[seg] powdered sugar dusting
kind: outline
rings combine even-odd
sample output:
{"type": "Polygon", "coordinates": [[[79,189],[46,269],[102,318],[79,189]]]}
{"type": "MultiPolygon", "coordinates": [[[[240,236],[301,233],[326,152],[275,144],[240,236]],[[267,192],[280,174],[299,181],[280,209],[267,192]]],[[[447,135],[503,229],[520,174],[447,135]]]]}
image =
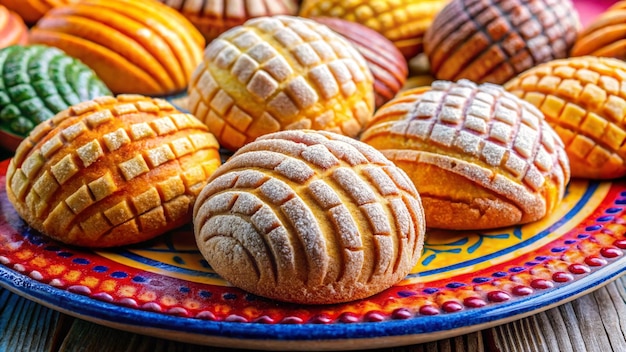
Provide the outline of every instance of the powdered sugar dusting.
{"type": "Polygon", "coordinates": [[[363,245],[357,225],[355,223],[351,213],[345,205],[341,204],[329,210],[329,216],[340,237],[342,246],[345,248],[353,250],[362,250],[363,245]]]}
{"type": "Polygon", "coordinates": [[[353,170],[345,167],[341,167],[336,169],[335,169],[332,175],[333,180],[338,183],[341,188],[352,198],[357,205],[362,205],[367,203],[376,202],[376,196],[372,191],[357,175],[353,170]]]}
{"type": "Polygon", "coordinates": [[[337,194],[333,188],[328,185],[325,181],[321,180],[315,180],[309,184],[308,190],[310,194],[320,206],[324,209],[329,209],[336,206],[342,204],[342,201],[337,194]]]}
{"type": "Polygon", "coordinates": [[[307,147],[300,155],[307,161],[315,165],[324,169],[328,169],[335,166],[339,165],[339,161],[325,146],[317,144],[307,147]]]}
{"type": "Polygon", "coordinates": [[[286,177],[290,180],[299,183],[304,183],[315,175],[315,171],[310,168],[306,163],[297,159],[287,158],[273,169],[286,177]]]}
{"type": "Polygon", "coordinates": [[[266,197],[274,204],[281,204],[296,195],[295,194],[294,191],[285,183],[277,179],[272,178],[259,187],[259,191],[266,197]]]}
{"type": "Polygon", "coordinates": [[[294,198],[281,206],[281,209],[286,216],[293,227],[303,245],[309,266],[307,285],[321,285],[327,272],[330,259],[326,251],[326,244],[316,219],[307,206],[300,198],[294,198]]]}

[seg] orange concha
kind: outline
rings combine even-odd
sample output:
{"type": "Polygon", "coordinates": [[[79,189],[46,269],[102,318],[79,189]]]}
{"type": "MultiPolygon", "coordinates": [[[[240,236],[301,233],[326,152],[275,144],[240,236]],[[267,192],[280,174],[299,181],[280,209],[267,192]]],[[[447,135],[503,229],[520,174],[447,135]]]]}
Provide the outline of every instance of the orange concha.
{"type": "Polygon", "coordinates": [[[202,59],[202,52],[205,42],[202,36],[193,25],[178,12],[154,0],[86,0],[78,3],[56,8],[48,12],[31,31],[30,42],[55,46],[90,66],[114,93],[132,93],[148,95],[165,95],[184,90],[194,69],[202,59]]]}
{"type": "Polygon", "coordinates": [[[626,56],[626,1],[619,1],[612,6],[589,24],[578,36],[571,51],[571,56],[582,56],[589,55],[607,57],[612,57],[624,60],[626,56]]]}
{"type": "Polygon", "coordinates": [[[18,44],[23,45],[27,43],[28,37],[28,29],[21,18],[15,13],[9,10],[4,6],[0,5],[0,49],[11,45],[18,44]]]}
{"type": "Polygon", "coordinates": [[[16,12],[27,24],[33,24],[39,20],[46,13],[53,8],[75,2],[80,0],[0,0],[0,5],[6,6],[10,10],[16,12]]]}
{"type": "Polygon", "coordinates": [[[196,26],[205,37],[207,41],[211,41],[225,31],[231,28],[242,24],[247,20],[252,18],[277,15],[295,15],[297,11],[298,7],[296,0],[255,0],[251,1],[231,0],[197,1],[195,0],[158,0],[169,6],[176,9],[180,12],[196,26]]]}

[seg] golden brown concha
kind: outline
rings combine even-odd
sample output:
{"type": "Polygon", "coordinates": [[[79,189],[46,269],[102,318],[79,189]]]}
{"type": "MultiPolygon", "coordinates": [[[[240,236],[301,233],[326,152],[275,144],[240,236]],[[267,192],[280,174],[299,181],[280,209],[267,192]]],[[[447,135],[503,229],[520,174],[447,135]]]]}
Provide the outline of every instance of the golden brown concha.
{"type": "Polygon", "coordinates": [[[20,145],[8,168],[6,181],[8,197],[20,216],[33,228],[57,240],[74,245],[93,247],[107,247],[124,245],[147,240],[190,221],[194,201],[209,177],[220,164],[217,140],[207,131],[207,127],[194,117],[180,112],[164,100],[122,94],[119,98],[105,97],[77,104],[38,125],[20,145]]]}
{"type": "Polygon", "coordinates": [[[249,19],[259,17],[279,15],[296,15],[298,7],[296,0],[250,0],[246,1],[236,0],[217,0],[207,1],[185,0],[157,0],[179,11],[202,33],[208,42],[214,39],[225,31],[231,28],[242,24],[249,19]]]}
{"type": "Polygon", "coordinates": [[[427,227],[461,230],[494,228],[535,221],[549,214],[559,205],[570,177],[569,163],[562,142],[535,107],[507,92],[500,86],[486,83],[478,86],[466,79],[455,83],[435,80],[430,90],[417,89],[415,94],[406,93],[386,104],[376,113],[375,122],[363,132],[362,141],[373,146],[406,172],[416,185],[422,199],[427,227]]]}
{"type": "Polygon", "coordinates": [[[307,17],[334,17],[362,24],[385,36],[399,49],[407,60],[415,56],[423,51],[424,34],[439,11],[450,1],[448,0],[380,0],[376,1],[364,0],[349,1],[341,0],[304,0],[300,8],[300,16],[307,17]]]}
{"type": "Polygon", "coordinates": [[[373,148],[356,140],[326,131],[297,130],[280,132],[264,136],[242,148],[219,168],[199,196],[194,208],[194,228],[198,247],[212,268],[221,276],[236,286],[258,295],[278,300],[306,304],[325,304],[355,300],[375,294],[397,283],[407,275],[420,257],[425,233],[423,210],[418,193],[406,174],[373,148]]]}
{"type": "Polygon", "coordinates": [[[506,89],[537,107],[542,111],[549,124],[553,127],[564,143],[571,165],[572,176],[596,179],[608,179],[626,176],[626,150],[623,145],[626,140],[626,62],[617,59],[586,56],[551,61],[526,71],[504,85],[506,89]]]}
{"type": "Polygon", "coordinates": [[[394,97],[403,86],[407,78],[408,72],[408,64],[400,51],[386,38],[377,32],[361,24],[337,18],[327,17],[315,17],[314,20],[327,26],[334,31],[345,37],[352,44],[353,44],[366,61],[374,79],[375,107],[379,107],[394,97]]]}
{"type": "Polygon", "coordinates": [[[571,51],[571,56],[581,56],[590,55],[604,57],[611,57],[626,60],[626,1],[618,1],[598,17],[591,22],[578,36],[571,51]]]}
{"type": "Polygon", "coordinates": [[[78,59],[94,70],[114,94],[129,93],[156,96],[172,94],[184,90],[187,86],[193,71],[201,61],[205,40],[193,25],[179,13],[171,8],[152,0],[82,0],[78,2],[50,10],[30,31],[30,42],[58,47],[69,55],[78,59]]]}
{"type": "Polygon", "coordinates": [[[205,52],[205,58],[195,72],[189,88],[188,110],[207,124],[222,146],[231,150],[235,150],[262,135],[283,130],[294,129],[326,130],[353,137],[358,134],[373,115],[374,107],[374,92],[372,75],[362,55],[344,38],[323,25],[312,20],[287,16],[253,18],[243,25],[231,29],[210,43],[205,52]]]}
{"type": "Polygon", "coordinates": [[[436,17],[424,36],[424,51],[428,56],[433,74],[437,79],[455,81],[465,78],[478,83],[486,82],[502,84],[525,70],[543,62],[566,57],[575,41],[580,25],[579,18],[571,0],[543,0],[539,1],[519,0],[504,0],[495,2],[490,0],[452,0],[436,17]]]}

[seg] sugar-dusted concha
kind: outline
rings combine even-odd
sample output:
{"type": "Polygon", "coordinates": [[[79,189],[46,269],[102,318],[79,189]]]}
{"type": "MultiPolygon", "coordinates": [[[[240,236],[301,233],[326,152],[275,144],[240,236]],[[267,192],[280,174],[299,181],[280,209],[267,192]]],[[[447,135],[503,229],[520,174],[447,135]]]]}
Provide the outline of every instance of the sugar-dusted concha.
{"type": "Polygon", "coordinates": [[[1,0],[0,4],[7,7],[10,10],[16,13],[29,25],[35,24],[43,15],[53,8],[66,5],[73,2],[82,1],[80,0],[1,0]]]}
{"type": "Polygon", "coordinates": [[[424,51],[428,56],[433,74],[437,79],[456,81],[464,78],[479,83],[486,82],[502,84],[525,70],[543,62],[567,57],[576,39],[580,24],[577,12],[570,0],[504,0],[494,2],[490,0],[452,0],[435,18],[424,37],[424,51]]]}
{"type": "Polygon", "coordinates": [[[501,86],[487,83],[478,85],[465,79],[455,83],[444,81],[434,81],[429,90],[419,89],[413,94],[409,91],[388,103],[378,110],[373,124],[363,132],[362,141],[375,147],[408,174],[421,194],[427,227],[461,230],[493,228],[531,222],[550,214],[560,203],[570,176],[569,163],[562,141],[544,119],[541,112],[530,104],[505,91],[501,86]]]}
{"type": "Polygon", "coordinates": [[[183,14],[204,36],[208,43],[225,31],[231,28],[242,24],[249,19],[259,17],[279,15],[293,15],[297,14],[298,4],[296,0],[250,0],[246,1],[236,0],[214,0],[208,1],[186,0],[158,0],[169,6],[174,8],[183,14]]]}
{"type": "Polygon", "coordinates": [[[383,35],[395,44],[407,60],[415,56],[423,51],[424,34],[439,11],[447,4],[450,0],[380,0],[376,1],[362,0],[351,1],[339,0],[304,0],[300,9],[300,16],[307,17],[335,17],[362,24],[374,30],[383,35]]]}
{"type": "Polygon", "coordinates": [[[22,18],[14,12],[8,9],[4,6],[0,4],[0,48],[4,48],[11,45],[25,45],[28,40],[28,30],[22,18]]]}
{"type": "Polygon", "coordinates": [[[377,32],[361,24],[337,18],[329,17],[315,17],[314,20],[327,26],[334,31],[345,37],[349,42],[355,46],[367,62],[374,79],[375,103],[377,108],[394,97],[403,86],[407,78],[408,72],[408,65],[406,60],[392,42],[377,32]]]}
{"type": "Polygon", "coordinates": [[[604,57],[614,57],[622,60],[626,60],[626,31],[625,27],[626,19],[626,1],[618,1],[590,23],[578,36],[571,51],[571,56],[581,56],[590,55],[604,57]]]}
{"type": "Polygon", "coordinates": [[[264,136],[240,149],[218,169],[200,194],[194,208],[194,230],[199,249],[210,265],[218,274],[236,286],[258,295],[282,301],[310,304],[325,304],[355,300],[375,294],[402,280],[411,270],[421,255],[425,229],[423,210],[419,195],[407,175],[373,148],[352,138],[325,131],[298,130],[278,132],[264,136]]]}
{"type": "Polygon", "coordinates": [[[15,150],[22,139],[26,137],[35,126],[74,104],[94,98],[111,94],[108,88],[91,69],[78,60],[69,56],[57,48],[40,45],[21,46],[15,45],[0,49],[0,131],[5,132],[5,136],[0,139],[0,145],[10,150],[15,150]]]}
{"type": "Polygon", "coordinates": [[[374,92],[372,75],[362,55],[344,38],[324,25],[308,19],[289,16],[276,16],[251,19],[241,26],[232,28],[210,43],[206,49],[204,59],[194,73],[188,92],[188,110],[207,124],[222,146],[234,150],[265,134],[290,129],[326,130],[353,137],[357,135],[373,115],[374,107],[374,92]]]}
{"type": "Polygon", "coordinates": [[[176,10],[152,0],[83,0],[75,3],[50,10],[30,31],[30,42],[58,47],[71,56],[79,59],[94,70],[115,94],[128,93],[150,95],[165,95],[183,91],[187,86],[192,73],[201,60],[205,42],[203,37],[193,25],[176,10]]]}
{"type": "Polygon", "coordinates": [[[191,115],[182,113],[163,100],[134,95],[122,95],[115,97],[103,97],[77,104],[38,125],[20,145],[9,165],[6,178],[8,198],[22,218],[33,228],[57,240],[74,245],[92,247],[106,247],[126,245],[147,240],[190,221],[194,202],[209,177],[221,163],[217,143],[204,124],[191,115]]]}
{"type": "Polygon", "coordinates": [[[597,179],[608,179],[626,176],[626,150],[624,146],[626,139],[626,62],[617,59],[585,56],[551,61],[526,71],[504,85],[507,90],[529,102],[540,109],[548,122],[558,134],[564,143],[571,165],[572,176],[577,177],[597,179]]]}

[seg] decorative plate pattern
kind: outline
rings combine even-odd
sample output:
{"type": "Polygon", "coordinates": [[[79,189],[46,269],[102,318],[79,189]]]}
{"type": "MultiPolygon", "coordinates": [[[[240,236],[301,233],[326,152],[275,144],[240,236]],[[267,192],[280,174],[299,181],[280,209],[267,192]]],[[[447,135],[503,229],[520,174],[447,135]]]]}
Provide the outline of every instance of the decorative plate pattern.
{"type": "Polygon", "coordinates": [[[418,343],[461,334],[513,320],[573,299],[610,281],[626,269],[624,254],[626,247],[626,182],[594,182],[575,180],[570,183],[563,203],[552,216],[534,223],[486,232],[429,231],[421,260],[403,282],[373,297],[343,304],[318,306],[302,306],[277,302],[252,295],[230,286],[210,269],[196,248],[191,226],[172,231],[152,241],[129,247],[95,251],[72,247],[53,241],[31,229],[19,218],[6,197],[4,175],[8,164],[5,160],[0,168],[0,284],[17,293],[69,314],[106,325],[137,332],[202,344],[261,349],[342,349],[369,348],[418,343]]]}

